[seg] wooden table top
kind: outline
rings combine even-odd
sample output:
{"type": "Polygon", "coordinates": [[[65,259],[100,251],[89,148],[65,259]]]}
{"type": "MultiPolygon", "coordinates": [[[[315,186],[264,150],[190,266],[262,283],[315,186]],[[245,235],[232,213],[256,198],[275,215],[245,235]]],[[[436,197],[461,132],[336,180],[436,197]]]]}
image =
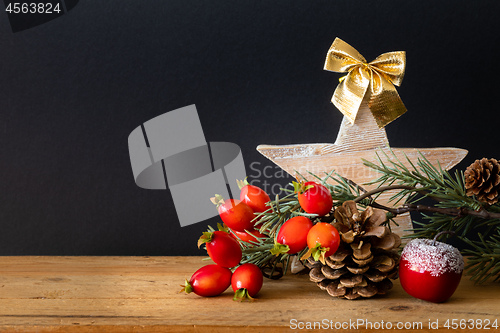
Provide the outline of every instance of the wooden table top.
{"type": "Polygon", "coordinates": [[[500,320],[500,284],[494,283],[475,285],[465,276],[457,291],[448,302],[440,304],[429,303],[408,296],[402,289],[398,280],[394,281],[394,288],[384,297],[351,301],[333,298],[309,281],[307,275],[288,275],[277,281],[265,279],[263,288],[254,302],[233,302],[231,288],[218,297],[207,298],[179,293],[180,285],[198,268],[211,262],[202,261],[202,257],[56,257],[14,256],[0,258],[0,331],[38,332],[233,332],[236,328],[243,332],[278,332],[303,331],[315,327],[323,331],[330,327],[339,328],[339,332],[378,331],[393,331],[386,328],[412,327],[415,332],[429,332],[452,331],[445,326],[447,321],[449,327],[484,329],[488,325],[490,332],[499,330],[493,326],[500,320]]]}

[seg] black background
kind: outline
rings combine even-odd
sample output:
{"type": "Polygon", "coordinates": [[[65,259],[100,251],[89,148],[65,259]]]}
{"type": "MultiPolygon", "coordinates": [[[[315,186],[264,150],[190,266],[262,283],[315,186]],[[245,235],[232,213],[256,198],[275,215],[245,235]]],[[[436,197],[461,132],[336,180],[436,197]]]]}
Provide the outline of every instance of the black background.
{"type": "MultiPolygon", "coordinates": [[[[274,172],[278,171],[254,149],[259,144],[334,142],[342,116],[329,101],[341,75],[322,70],[326,53],[335,37],[339,37],[355,47],[369,61],[384,52],[403,50],[407,51],[407,67],[404,81],[398,91],[409,112],[386,128],[392,147],[432,147],[449,146],[469,149],[468,155],[458,168],[464,169],[477,158],[485,157],[500,158],[498,143],[500,78],[498,1],[355,1],[351,0],[305,1],[130,1],[126,0],[100,1],[85,0],[61,17],[42,25],[17,33],[11,31],[5,12],[0,14],[0,255],[160,255],[205,254],[196,248],[196,240],[208,224],[215,226],[217,218],[180,228],[169,191],[143,190],[135,185],[130,165],[127,142],[128,134],[142,123],[160,114],[191,104],[196,104],[207,141],[225,141],[237,143],[242,149],[250,180],[256,183],[262,179],[251,165],[274,172]]],[[[276,178],[276,182],[287,183],[290,179],[276,178]]]]}

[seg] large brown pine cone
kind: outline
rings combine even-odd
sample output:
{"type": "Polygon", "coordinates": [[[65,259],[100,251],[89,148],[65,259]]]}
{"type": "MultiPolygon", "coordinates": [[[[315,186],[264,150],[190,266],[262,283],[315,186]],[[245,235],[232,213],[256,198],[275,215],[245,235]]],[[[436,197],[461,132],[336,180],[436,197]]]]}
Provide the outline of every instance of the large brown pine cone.
{"type": "Polygon", "coordinates": [[[495,159],[482,158],[481,160],[477,160],[467,168],[464,174],[466,193],[469,196],[475,195],[479,201],[484,202],[491,205],[496,203],[499,201],[500,187],[500,163],[495,159]]]}
{"type": "Polygon", "coordinates": [[[366,298],[385,293],[394,286],[390,280],[396,278],[398,269],[399,257],[396,251],[401,243],[400,237],[389,230],[386,226],[382,225],[386,220],[386,215],[384,211],[367,207],[364,211],[359,212],[356,205],[353,201],[347,201],[340,207],[336,208],[334,215],[336,220],[334,224],[341,236],[341,243],[337,252],[326,259],[326,266],[310,257],[304,264],[311,269],[309,273],[311,281],[316,282],[320,288],[327,291],[331,296],[349,299],[355,299],[361,297],[366,298]]]}

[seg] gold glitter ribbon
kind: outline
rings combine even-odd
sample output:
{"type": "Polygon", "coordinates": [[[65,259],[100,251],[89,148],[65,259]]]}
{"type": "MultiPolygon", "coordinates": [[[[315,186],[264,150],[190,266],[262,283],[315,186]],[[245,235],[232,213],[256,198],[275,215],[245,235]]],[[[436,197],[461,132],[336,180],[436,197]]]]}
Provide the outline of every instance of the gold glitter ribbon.
{"type": "Polygon", "coordinates": [[[333,103],[353,124],[364,97],[368,100],[368,105],[379,127],[382,128],[406,112],[406,108],[393,85],[400,86],[403,79],[406,61],[405,52],[401,51],[384,53],[368,64],[364,58],[356,49],[337,37],[328,52],[324,67],[325,70],[348,74],[341,78],[332,98],[333,103]]]}

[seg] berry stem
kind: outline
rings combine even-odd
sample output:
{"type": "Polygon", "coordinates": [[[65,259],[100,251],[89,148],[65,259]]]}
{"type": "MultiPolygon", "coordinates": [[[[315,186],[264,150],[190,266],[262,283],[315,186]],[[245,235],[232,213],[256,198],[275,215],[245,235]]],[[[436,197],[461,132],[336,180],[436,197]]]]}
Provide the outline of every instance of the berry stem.
{"type": "Polygon", "coordinates": [[[442,231],[438,233],[434,236],[433,240],[433,244],[431,245],[435,246],[436,244],[436,242],[438,238],[439,237],[444,234],[449,234],[453,236],[454,234],[455,236],[455,232],[453,231],[442,231]]]}

